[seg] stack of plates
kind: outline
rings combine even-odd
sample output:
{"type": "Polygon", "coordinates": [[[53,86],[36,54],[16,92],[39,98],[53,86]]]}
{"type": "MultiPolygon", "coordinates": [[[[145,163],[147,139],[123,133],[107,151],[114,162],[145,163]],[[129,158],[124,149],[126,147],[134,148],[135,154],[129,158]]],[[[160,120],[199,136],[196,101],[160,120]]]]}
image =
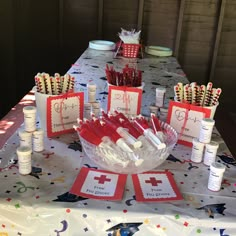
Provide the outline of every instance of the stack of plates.
{"type": "Polygon", "coordinates": [[[145,52],[148,54],[161,57],[172,56],[172,52],[173,53],[171,49],[169,48],[158,46],[146,46],[145,48],[145,52]]]}
{"type": "Polygon", "coordinates": [[[94,41],[90,41],[89,44],[89,48],[99,50],[114,50],[116,45],[114,42],[103,40],[92,40],[94,41]]]}

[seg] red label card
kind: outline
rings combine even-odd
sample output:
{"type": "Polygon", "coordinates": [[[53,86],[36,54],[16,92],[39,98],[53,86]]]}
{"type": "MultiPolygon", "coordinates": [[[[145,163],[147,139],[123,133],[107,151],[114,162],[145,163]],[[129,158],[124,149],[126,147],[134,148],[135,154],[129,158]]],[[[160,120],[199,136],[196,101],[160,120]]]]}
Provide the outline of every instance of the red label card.
{"type": "Polygon", "coordinates": [[[137,174],[133,174],[132,177],[134,188],[135,189],[136,201],[150,201],[150,202],[154,201],[158,202],[159,201],[166,201],[181,200],[183,199],[180,193],[172,175],[171,172],[144,172],[146,173],[137,174]]]}
{"type": "Polygon", "coordinates": [[[209,118],[211,113],[211,112],[208,108],[204,108],[201,106],[196,106],[191,104],[183,103],[172,101],[170,101],[169,105],[167,121],[178,133],[179,135],[178,139],[178,143],[189,146],[192,146],[192,139],[194,138],[198,138],[199,136],[201,124],[201,120],[204,118],[209,118]]]}
{"type": "Polygon", "coordinates": [[[117,86],[109,86],[108,97],[108,104],[107,111],[118,110],[116,111],[121,112],[128,115],[128,116],[141,114],[140,113],[141,107],[142,93],[142,89],[133,87],[117,86]]]}
{"type": "Polygon", "coordinates": [[[120,200],[122,199],[125,186],[127,177],[127,175],[123,174],[117,174],[112,172],[100,170],[96,170],[88,168],[82,167],[70,191],[70,193],[87,198],[97,199],[104,200],[120,200]]]}
{"type": "Polygon", "coordinates": [[[77,124],[77,118],[83,119],[84,94],[83,92],[79,92],[77,93],[69,93],[61,95],[55,96],[54,96],[47,98],[47,133],[48,137],[50,137],[65,133],[68,133],[74,131],[73,126],[75,124],[77,124]]]}

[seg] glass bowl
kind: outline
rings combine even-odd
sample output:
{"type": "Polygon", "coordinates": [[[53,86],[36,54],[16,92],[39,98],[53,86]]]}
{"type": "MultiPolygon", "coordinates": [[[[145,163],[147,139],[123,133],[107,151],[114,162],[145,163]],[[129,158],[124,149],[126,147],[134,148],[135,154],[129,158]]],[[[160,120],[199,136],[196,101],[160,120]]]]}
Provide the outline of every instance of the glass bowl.
{"type": "Polygon", "coordinates": [[[108,141],[108,143],[104,142],[103,145],[96,146],[96,145],[90,143],[86,140],[80,136],[79,137],[84,151],[88,158],[95,162],[98,166],[102,168],[113,172],[127,174],[132,174],[145,172],[154,169],[160,165],[166,160],[177,141],[178,135],[175,129],[168,124],[160,121],[161,126],[163,131],[163,140],[166,145],[166,147],[162,149],[158,149],[151,144],[147,139],[145,139],[147,143],[144,148],[140,148],[134,149],[134,152],[126,152],[120,149],[114,149],[108,141]]]}

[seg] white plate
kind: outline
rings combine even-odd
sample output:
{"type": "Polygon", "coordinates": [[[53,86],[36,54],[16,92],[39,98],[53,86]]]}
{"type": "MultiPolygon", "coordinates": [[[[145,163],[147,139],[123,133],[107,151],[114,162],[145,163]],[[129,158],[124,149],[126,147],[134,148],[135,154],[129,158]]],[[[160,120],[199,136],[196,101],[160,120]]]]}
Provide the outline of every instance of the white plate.
{"type": "Polygon", "coordinates": [[[169,48],[158,46],[146,46],[145,48],[145,52],[148,54],[156,56],[163,57],[172,56],[173,53],[171,49],[169,48]]]}
{"type": "Polygon", "coordinates": [[[100,40],[92,40],[94,41],[90,41],[89,44],[89,48],[95,49],[98,50],[114,50],[115,48],[115,43],[110,41],[100,40]]]}

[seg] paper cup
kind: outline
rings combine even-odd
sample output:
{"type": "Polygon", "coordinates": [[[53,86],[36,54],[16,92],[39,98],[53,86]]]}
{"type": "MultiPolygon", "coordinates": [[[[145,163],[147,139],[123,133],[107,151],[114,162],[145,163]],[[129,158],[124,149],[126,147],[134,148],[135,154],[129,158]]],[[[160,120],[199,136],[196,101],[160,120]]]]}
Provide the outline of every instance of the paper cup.
{"type": "Polygon", "coordinates": [[[45,94],[37,92],[36,87],[35,88],[34,86],[33,91],[35,91],[35,99],[37,110],[37,114],[39,119],[40,125],[40,126],[44,131],[46,135],[47,133],[47,98],[54,96],[58,96],[57,95],[53,95],[45,94]]]}
{"type": "Polygon", "coordinates": [[[213,119],[217,108],[219,104],[219,101],[216,105],[212,106],[203,106],[203,108],[206,108],[210,110],[211,111],[210,116],[211,119],[213,119]]]}

